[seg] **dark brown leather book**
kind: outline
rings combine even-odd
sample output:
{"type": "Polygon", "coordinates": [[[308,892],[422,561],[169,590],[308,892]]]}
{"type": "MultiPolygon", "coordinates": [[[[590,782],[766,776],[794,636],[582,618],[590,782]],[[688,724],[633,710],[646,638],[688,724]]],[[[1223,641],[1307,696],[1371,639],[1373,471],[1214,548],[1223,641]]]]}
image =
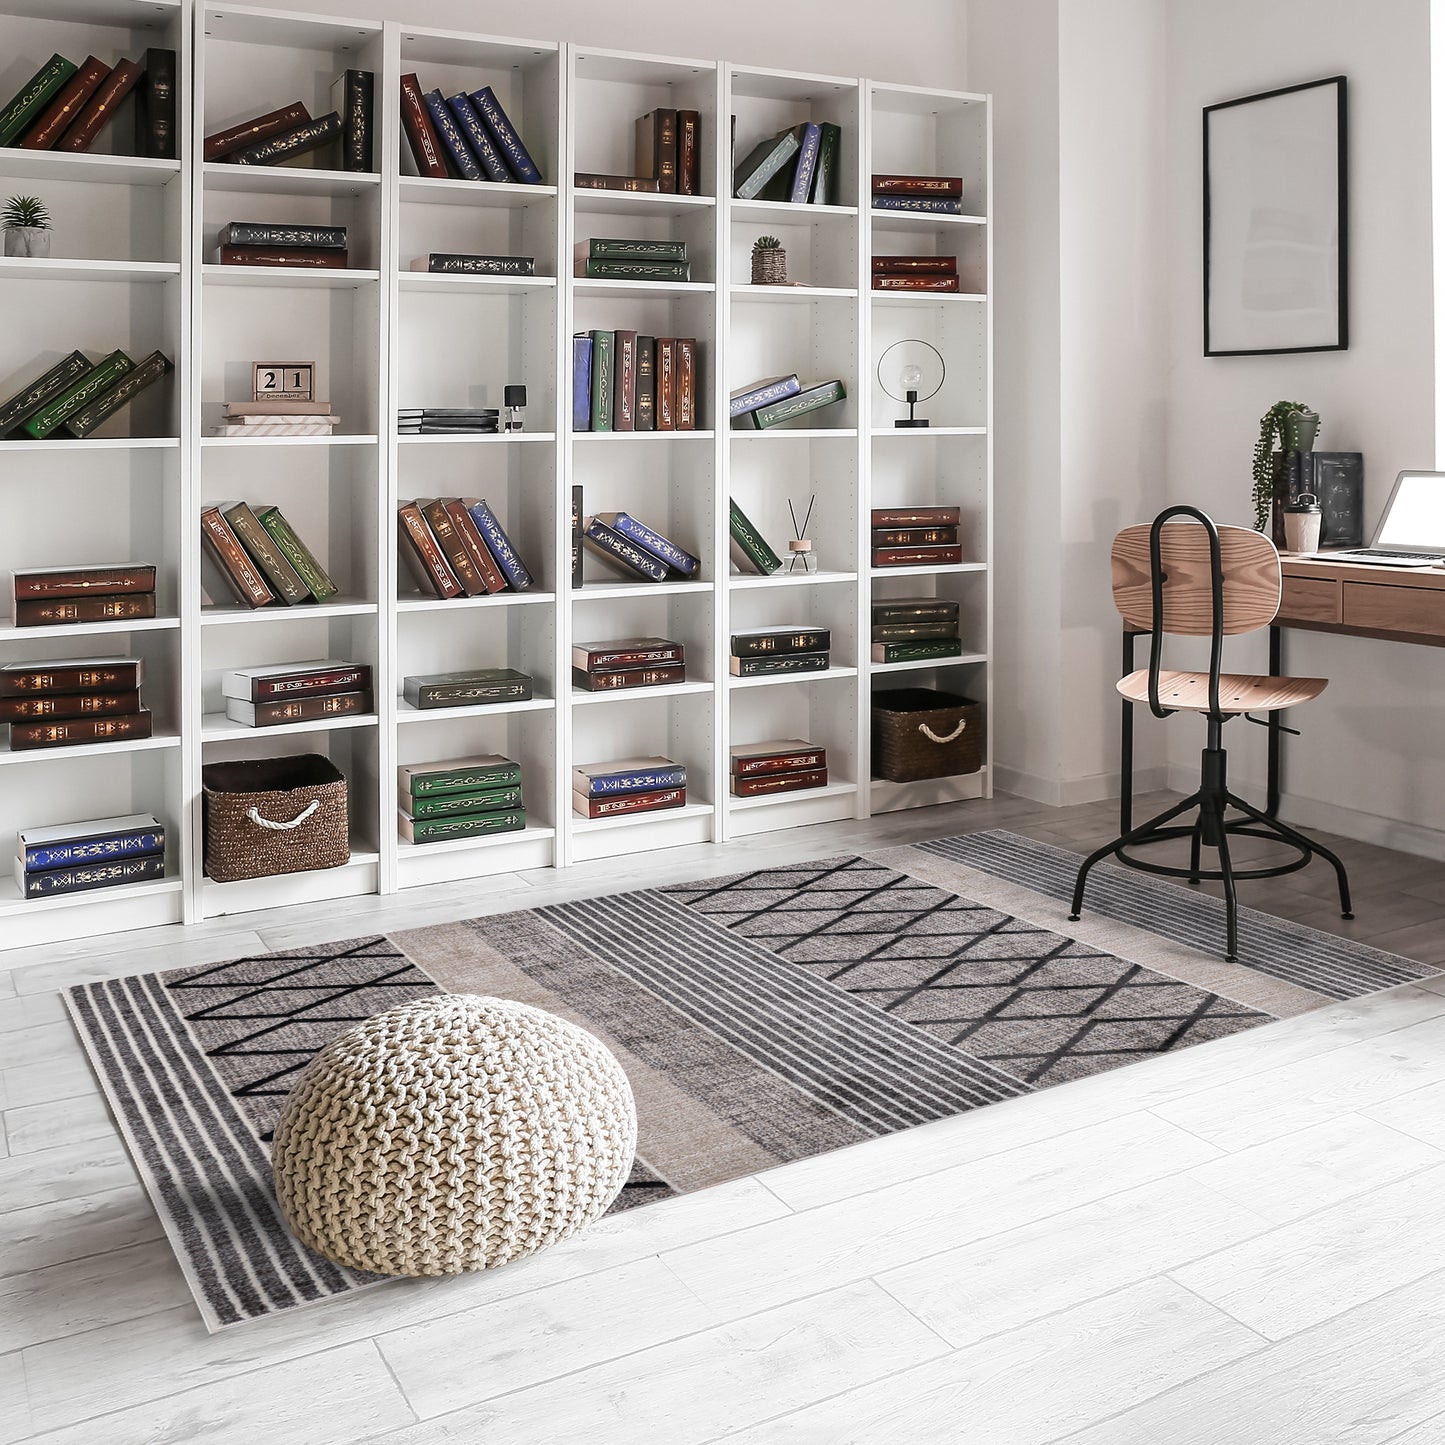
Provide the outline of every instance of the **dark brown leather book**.
{"type": "Polygon", "coordinates": [[[732,750],[731,772],[734,777],[740,778],[786,772],[826,770],[826,750],[808,745],[794,748],[786,741],[775,745],[779,751],[770,752],[762,751],[768,744],[735,746],[732,750]]]}
{"type": "Polygon", "coordinates": [[[574,813],[587,818],[596,818],[681,807],[686,804],[686,788],[678,787],[628,794],[597,797],[593,798],[575,791],[572,796],[574,813]]]}
{"type": "Polygon", "coordinates": [[[41,150],[54,148],[67,128],[75,121],[91,97],[110,73],[110,67],[94,56],[89,56],[17,143],[23,148],[41,150]]]}
{"type": "Polygon", "coordinates": [[[414,73],[401,76],[401,119],[418,173],[422,177],[446,179],[448,173],[437,136],[420,87],[418,76],[414,73]]]}
{"type": "Polygon", "coordinates": [[[353,692],[370,692],[372,684],[371,665],[329,660],[321,662],[239,670],[222,676],[222,694],[229,700],[238,698],[254,703],[262,703],[277,699],[330,696],[353,692]]]}
{"type": "Polygon", "coordinates": [[[958,293],[961,289],[959,276],[906,274],[895,275],[875,273],[872,277],[872,289],[882,291],[902,291],[958,293]]]}
{"type": "Polygon", "coordinates": [[[139,63],[123,58],[103,80],[54,147],[58,151],[76,153],[88,150],[101,130],[114,116],[121,103],[136,86],[143,72],[139,63]]]}
{"type": "Polygon", "coordinates": [[[650,336],[640,335],[637,340],[636,357],[636,378],[634,408],[634,426],[636,431],[652,431],[656,429],[656,340],[650,336]]]}
{"type": "Polygon", "coordinates": [[[318,268],[345,269],[349,264],[349,251],[329,248],[234,246],[225,245],[220,248],[220,264],[314,269],[318,268]]]}
{"type": "Polygon", "coordinates": [[[872,530],[872,546],[882,548],[925,545],[957,545],[960,540],[958,527],[934,527],[928,528],[877,529],[872,530]]]}
{"type": "Polygon", "coordinates": [[[783,793],[827,786],[828,776],[826,768],[816,768],[811,770],[751,776],[733,776],[730,781],[731,792],[737,796],[750,796],[773,793],[783,793]]]}
{"type": "Polygon", "coordinates": [[[457,530],[454,519],[443,499],[417,502],[436,543],[466,596],[486,595],[488,589],[470,553],[457,530]]]}
{"type": "Polygon", "coordinates": [[[584,189],[596,189],[656,193],[661,189],[659,181],[653,177],[626,176],[596,173],[576,172],[574,176],[574,187],[584,189]]]}
{"type": "Polygon", "coordinates": [[[938,256],[920,255],[876,256],[871,257],[871,269],[873,274],[915,274],[954,275],[957,271],[957,259],[951,255],[938,256]]]}
{"type": "Polygon", "coordinates": [[[960,546],[939,546],[935,547],[911,547],[875,548],[872,552],[872,565],[876,567],[907,566],[939,566],[956,564],[962,562],[962,550],[960,546]]]}
{"type": "Polygon", "coordinates": [[[18,662],[0,666],[0,698],[139,689],[143,678],[144,660],[139,658],[103,658],[99,659],[67,659],[62,661],[18,662]]]}
{"type": "Polygon", "coordinates": [[[128,715],[111,717],[96,717],[59,721],[12,722],[10,726],[10,746],[13,751],[82,744],[94,742],[144,739],[152,736],[153,720],[151,711],[144,709],[128,715]]]}
{"type": "Polygon", "coordinates": [[[485,542],[467,505],[458,498],[445,501],[446,511],[467,553],[480,576],[486,593],[495,594],[506,590],[507,582],[485,542]]]}
{"type": "Polygon", "coordinates": [[[656,108],[636,121],[636,167],[639,175],[657,178],[659,191],[663,193],[676,193],[678,189],[678,111],[670,108],[656,108]]]}
{"type": "Polygon", "coordinates": [[[961,509],[955,506],[925,506],[913,508],[874,508],[871,513],[871,527],[876,528],[891,528],[939,526],[958,526],[961,520],[961,509]]]}
{"type": "Polygon", "coordinates": [[[897,195],[957,198],[963,195],[963,178],[888,173],[871,175],[871,190],[874,195],[897,195]]]}
{"type": "Polygon", "coordinates": [[[619,690],[660,686],[684,682],[687,678],[684,664],[666,664],[660,666],[624,669],[606,672],[591,672],[574,666],[572,670],[574,685],[585,691],[619,690]]]}
{"type": "Polygon", "coordinates": [[[654,398],[655,430],[676,430],[676,339],[658,337],[655,346],[655,371],[654,398]]]}
{"type": "Polygon", "coordinates": [[[678,110],[678,146],[677,189],[679,194],[694,195],[702,194],[701,181],[701,158],[700,113],[693,110],[678,110]]]}
{"type": "Polygon", "coordinates": [[[208,162],[219,161],[236,151],[269,139],[273,136],[309,122],[312,117],[306,105],[299,100],[290,104],[206,137],[203,143],[203,159],[208,162]]]}
{"type": "Polygon", "coordinates": [[[684,645],[662,637],[639,637],[615,640],[602,644],[574,644],[572,648],[572,665],[586,672],[615,671],[628,668],[682,665],[685,660],[684,645]]]}
{"type": "Polygon", "coordinates": [[[422,592],[438,597],[448,599],[460,596],[463,590],[432,535],[418,503],[413,501],[400,504],[398,511],[398,531],[401,555],[422,592]]]}
{"type": "Polygon", "coordinates": [[[251,702],[226,698],[226,714],[229,720],[253,727],[266,727],[352,715],[364,715],[372,710],[372,693],[367,689],[322,696],[293,697],[260,702],[251,702]]]}
{"type": "Polygon", "coordinates": [[[680,431],[695,430],[697,426],[697,342],[692,338],[677,338],[675,356],[675,395],[674,412],[675,428],[680,431]]]}
{"type": "Polygon", "coordinates": [[[224,518],[243,547],[267,581],[268,585],[280,600],[289,605],[312,600],[312,593],[279,549],[248,504],[238,503],[223,511],[224,518]]]}
{"type": "Polygon", "coordinates": [[[232,164],[273,165],[316,150],[339,138],[343,128],[339,113],[333,111],[234,152],[229,159],[232,164]]]}
{"type": "Polygon", "coordinates": [[[51,569],[26,569],[12,574],[14,600],[80,598],[101,595],[154,592],[156,583],[156,567],[151,564],[119,564],[114,566],[91,566],[51,569]]]}
{"type": "Polygon", "coordinates": [[[140,694],[138,690],[115,692],[82,693],[52,696],[39,695],[0,699],[0,721],[6,722],[32,720],[68,720],[87,717],[128,715],[140,711],[140,694]]]}
{"type": "Polygon", "coordinates": [[[638,333],[631,330],[616,330],[614,334],[614,346],[613,431],[635,431],[635,411],[638,333]]]}
{"type": "Polygon", "coordinates": [[[200,517],[203,548],[238,601],[255,608],[264,606],[276,600],[275,595],[266,583],[217,507],[205,507],[200,517]]]}
{"type": "Polygon", "coordinates": [[[138,84],[135,111],[136,133],[136,154],[147,158],[172,160],[177,158],[178,132],[177,52],[166,48],[148,48],[144,54],[143,74],[138,84]]]}
{"type": "Polygon", "coordinates": [[[154,618],[156,614],[156,601],[154,593],[132,593],[114,596],[94,596],[62,600],[34,599],[15,602],[14,626],[18,627],[134,620],[154,618]]]}

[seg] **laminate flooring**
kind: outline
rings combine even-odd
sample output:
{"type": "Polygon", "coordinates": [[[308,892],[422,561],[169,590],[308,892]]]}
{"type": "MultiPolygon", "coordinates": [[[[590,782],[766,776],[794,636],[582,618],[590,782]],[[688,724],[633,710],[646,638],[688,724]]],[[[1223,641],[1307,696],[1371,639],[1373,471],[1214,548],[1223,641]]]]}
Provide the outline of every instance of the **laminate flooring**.
{"type": "MultiPolygon", "coordinates": [[[[1082,1445],[1441,1445],[1445,1421],[1445,978],[1413,984],[605,1220],[586,1236],[494,1274],[396,1285],[208,1337],[87,1067],[57,991],[87,980],[998,826],[1081,850],[1114,836],[1112,804],[1054,810],[1003,797],[553,873],[542,872],[115,937],[0,954],[0,1443],[298,1445],[583,1442],[1029,1445],[1066,1440],[1082,1445]]],[[[1340,840],[1356,889],[1356,921],[1337,918],[1326,868],[1242,888],[1245,903],[1445,965],[1445,865],[1340,840]]]]}

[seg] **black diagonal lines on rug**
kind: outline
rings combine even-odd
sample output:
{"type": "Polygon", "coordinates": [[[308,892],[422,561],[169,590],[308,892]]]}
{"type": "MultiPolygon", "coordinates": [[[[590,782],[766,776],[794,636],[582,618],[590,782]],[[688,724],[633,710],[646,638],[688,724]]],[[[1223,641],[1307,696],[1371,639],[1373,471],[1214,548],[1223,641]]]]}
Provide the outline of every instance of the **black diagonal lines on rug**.
{"type": "Polygon", "coordinates": [[[1143,1054],[1164,1052],[1255,1026],[1269,1016],[1014,918],[866,859],[847,857],[673,887],[666,890],[703,914],[866,1002],[1032,1084],[1045,1085],[1115,1067],[1143,1054]]]}

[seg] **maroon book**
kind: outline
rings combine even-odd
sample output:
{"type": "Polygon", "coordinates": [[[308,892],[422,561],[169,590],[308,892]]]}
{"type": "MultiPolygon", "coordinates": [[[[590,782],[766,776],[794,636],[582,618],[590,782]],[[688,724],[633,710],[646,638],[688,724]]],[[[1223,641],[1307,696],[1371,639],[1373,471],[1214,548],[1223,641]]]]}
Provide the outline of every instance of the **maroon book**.
{"type": "Polygon", "coordinates": [[[695,430],[697,426],[697,342],[692,338],[677,338],[675,351],[674,418],[676,431],[695,430]]]}
{"type": "Polygon", "coordinates": [[[616,330],[614,334],[614,378],[612,427],[614,431],[635,431],[636,364],[638,332],[631,330],[616,330]]]}
{"type": "Polygon", "coordinates": [[[912,547],[874,548],[872,554],[872,565],[876,567],[909,566],[939,566],[956,564],[962,562],[962,550],[960,546],[919,546],[912,547]]]}
{"type": "Polygon", "coordinates": [[[369,665],[357,664],[328,670],[302,669],[295,672],[275,673],[250,678],[251,701],[255,703],[266,702],[280,698],[319,697],[355,691],[368,691],[371,686],[371,669],[369,665]]]}
{"type": "Polygon", "coordinates": [[[872,509],[871,524],[873,528],[896,527],[957,526],[961,520],[961,509],[955,506],[927,506],[915,508],[892,508],[872,509]]]}
{"type": "Polygon", "coordinates": [[[66,130],[77,118],[92,96],[111,72],[110,68],[94,56],[89,56],[17,144],[23,148],[41,150],[54,148],[66,130]]]}
{"type": "Polygon", "coordinates": [[[826,749],[819,748],[810,751],[764,755],[734,757],[732,761],[732,773],[737,779],[767,774],[821,770],[826,772],[826,749]]]}
{"type": "Polygon", "coordinates": [[[0,667],[0,698],[139,689],[142,681],[144,668],[143,658],[105,658],[95,659],[12,663],[0,667]]]}
{"type": "Polygon", "coordinates": [[[769,775],[735,776],[731,779],[731,792],[737,796],[750,796],[762,794],[791,792],[826,786],[828,779],[827,768],[817,768],[804,771],[780,772],[769,775]]]}
{"type": "Polygon", "coordinates": [[[143,709],[129,715],[109,717],[92,717],[61,721],[15,721],[10,724],[10,747],[15,751],[100,742],[150,738],[153,731],[153,720],[151,711],[143,709]]]}
{"type": "Polygon", "coordinates": [[[96,596],[52,600],[40,598],[16,601],[15,606],[14,625],[18,627],[151,619],[156,616],[156,601],[154,593],[132,593],[113,596],[96,596]]]}
{"type": "Polygon", "coordinates": [[[629,794],[605,796],[594,798],[573,792],[574,812],[589,819],[682,807],[686,802],[686,789],[678,787],[629,794]]]}
{"type": "Polygon", "coordinates": [[[208,162],[219,161],[234,152],[309,122],[312,118],[304,102],[296,101],[289,105],[262,115],[206,137],[203,143],[203,159],[208,162]]]}
{"type": "Polygon", "coordinates": [[[345,250],[305,247],[221,246],[219,262],[223,265],[243,265],[290,268],[308,268],[345,269],[349,264],[349,253],[345,250]]]}
{"type": "Polygon", "coordinates": [[[419,176],[445,179],[449,175],[435,129],[423,97],[418,77],[414,72],[401,76],[401,115],[403,126],[419,176]]]}
{"type": "Polygon", "coordinates": [[[54,147],[58,151],[75,153],[88,150],[99,132],[113,117],[121,102],[130,94],[143,75],[142,67],[134,61],[123,58],[100,84],[54,147]]]}
{"type": "Polygon", "coordinates": [[[140,711],[140,694],[138,690],[50,695],[40,694],[0,699],[0,721],[11,722],[19,720],[65,720],[89,717],[128,715],[140,711]]]}
{"type": "Polygon", "coordinates": [[[871,269],[874,274],[914,274],[955,275],[957,270],[956,257],[950,255],[940,256],[918,255],[880,256],[876,255],[871,258],[871,269]]]}
{"type": "Polygon", "coordinates": [[[891,274],[880,274],[875,272],[872,277],[872,289],[880,291],[902,291],[956,293],[961,290],[960,279],[955,275],[891,274]]]}
{"type": "Polygon", "coordinates": [[[655,346],[655,430],[677,430],[676,415],[676,338],[658,337],[655,346]]]}
{"type": "Polygon", "coordinates": [[[590,672],[574,666],[572,670],[574,685],[585,691],[621,690],[662,686],[684,682],[686,678],[686,667],[681,664],[667,664],[659,666],[644,667],[598,672],[590,672]]]}
{"type": "Polygon", "coordinates": [[[963,193],[963,178],[888,173],[872,175],[872,194],[877,195],[892,195],[959,198],[963,193]]]}
{"type": "Polygon", "coordinates": [[[101,594],[105,595],[154,592],[156,584],[156,567],[151,564],[125,564],[112,567],[87,566],[49,569],[27,569],[13,573],[13,594],[16,599],[83,598],[101,594]]]}
{"type": "Polygon", "coordinates": [[[398,527],[402,559],[422,592],[448,600],[462,595],[463,590],[432,535],[418,502],[401,503],[398,510],[398,527]]]}

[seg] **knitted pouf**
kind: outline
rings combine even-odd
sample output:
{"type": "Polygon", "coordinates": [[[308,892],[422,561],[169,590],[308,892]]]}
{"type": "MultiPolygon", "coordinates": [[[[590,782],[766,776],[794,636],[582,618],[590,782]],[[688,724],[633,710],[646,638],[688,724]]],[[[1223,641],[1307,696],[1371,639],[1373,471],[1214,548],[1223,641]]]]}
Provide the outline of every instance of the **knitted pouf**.
{"type": "Polygon", "coordinates": [[[274,1137],[273,1168],[278,1201],[297,1239],[339,1264],[388,1275],[444,1275],[502,1265],[575,1234],[603,1214],[629,1177],[636,1141],[636,1114],[630,1087],[619,1063],[596,1037],[566,1021],[526,1005],[476,995],[448,994],[416,1001],[375,1016],[331,1041],[308,1065],[284,1103],[274,1137]]]}

